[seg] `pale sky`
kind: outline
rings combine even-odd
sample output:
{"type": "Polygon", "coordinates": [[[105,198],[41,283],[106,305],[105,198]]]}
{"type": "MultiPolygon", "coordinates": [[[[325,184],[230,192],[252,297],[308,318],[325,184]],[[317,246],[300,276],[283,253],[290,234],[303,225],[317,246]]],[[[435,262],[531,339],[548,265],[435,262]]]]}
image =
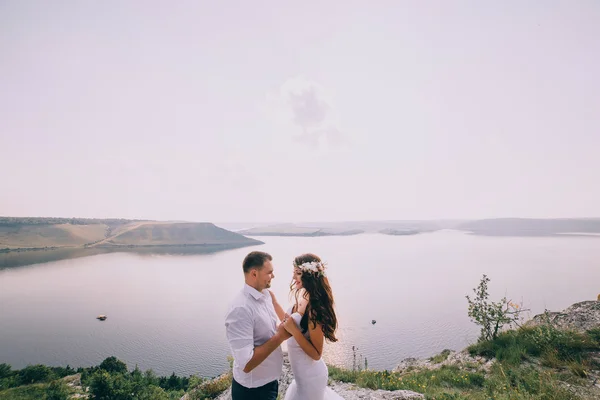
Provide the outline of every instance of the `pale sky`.
{"type": "Polygon", "coordinates": [[[260,221],[316,221],[509,217],[600,217],[600,0],[480,1],[241,1],[0,1],[0,216],[114,217],[223,222],[260,221]]]}

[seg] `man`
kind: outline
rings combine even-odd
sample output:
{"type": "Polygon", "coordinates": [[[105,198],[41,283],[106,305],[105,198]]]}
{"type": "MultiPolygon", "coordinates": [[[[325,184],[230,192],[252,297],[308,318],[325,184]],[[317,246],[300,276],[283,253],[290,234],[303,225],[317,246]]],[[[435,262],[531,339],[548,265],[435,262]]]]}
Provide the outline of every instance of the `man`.
{"type": "Polygon", "coordinates": [[[248,254],[243,261],[243,270],[245,278],[244,288],[240,291],[233,301],[225,320],[226,334],[234,359],[233,369],[232,400],[276,400],[278,393],[278,380],[282,372],[283,356],[280,345],[290,337],[282,325],[277,326],[277,317],[269,290],[271,281],[274,277],[272,259],[269,253],[255,251],[248,254]]]}

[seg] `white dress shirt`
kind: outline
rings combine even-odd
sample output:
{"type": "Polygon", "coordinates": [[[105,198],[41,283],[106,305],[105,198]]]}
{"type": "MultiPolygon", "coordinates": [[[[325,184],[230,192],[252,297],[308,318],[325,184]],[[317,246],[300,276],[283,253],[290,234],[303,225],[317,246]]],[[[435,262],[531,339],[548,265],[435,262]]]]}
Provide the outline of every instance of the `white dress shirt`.
{"type": "Polygon", "coordinates": [[[283,355],[281,347],[272,352],[264,361],[250,372],[246,374],[243,370],[254,354],[254,348],[265,343],[276,333],[277,325],[277,316],[272,303],[272,299],[269,291],[265,289],[262,293],[246,284],[233,301],[225,319],[226,335],[234,358],[233,377],[241,385],[248,388],[256,388],[279,379],[282,372],[283,360],[283,355]]]}

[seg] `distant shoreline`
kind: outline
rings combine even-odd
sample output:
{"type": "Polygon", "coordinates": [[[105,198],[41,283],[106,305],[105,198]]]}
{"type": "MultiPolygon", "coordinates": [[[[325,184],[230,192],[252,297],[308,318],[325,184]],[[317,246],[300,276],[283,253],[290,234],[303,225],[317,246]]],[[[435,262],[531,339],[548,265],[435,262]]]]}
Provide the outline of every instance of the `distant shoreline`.
{"type": "Polygon", "coordinates": [[[450,230],[481,237],[541,237],[564,238],[600,238],[600,218],[540,219],[508,218],[473,220],[426,220],[301,223],[283,223],[274,225],[256,226],[252,228],[233,232],[208,222],[182,222],[112,219],[13,217],[0,217],[0,269],[92,255],[117,252],[172,254],[201,254],[242,247],[264,244],[258,237],[301,237],[308,238],[353,236],[363,234],[378,234],[397,237],[399,241],[405,237],[450,230]]]}
{"type": "Polygon", "coordinates": [[[324,222],[320,223],[284,223],[273,225],[258,226],[237,232],[244,235],[253,236],[311,237],[326,236],[342,236],[355,235],[363,233],[374,234],[383,234],[395,236],[407,236],[446,230],[453,230],[479,236],[526,237],[591,237],[600,236],[600,218],[540,219],[514,218],[499,218],[497,219],[463,220],[421,220],[387,221],[324,222]]]}

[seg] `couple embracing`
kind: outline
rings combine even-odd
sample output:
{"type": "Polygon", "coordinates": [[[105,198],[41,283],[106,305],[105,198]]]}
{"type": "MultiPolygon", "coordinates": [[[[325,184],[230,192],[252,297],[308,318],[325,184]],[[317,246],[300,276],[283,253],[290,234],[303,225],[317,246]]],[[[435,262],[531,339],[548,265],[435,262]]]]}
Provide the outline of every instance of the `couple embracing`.
{"type": "Polygon", "coordinates": [[[289,358],[294,378],[285,395],[285,400],[337,400],[342,398],[327,387],[328,371],[322,357],[324,341],[336,342],[337,319],[333,308],[334,302],[330,285],[325,272],[325,265],[319,257],[313,254],[302,254],[293,260],[293,276],[290,288],[294,301],[285,311],[269,288],[274,275],[272,257],[267,253],[255,251],[248,254],[243,261],[245,284],[232,303],[225,320],[226,334],[234,359],[232,389],[232,400],[276,400],[278,393],[278,381],[282,372],[283,356],[280,345],[287,340],[289,358]]]}

